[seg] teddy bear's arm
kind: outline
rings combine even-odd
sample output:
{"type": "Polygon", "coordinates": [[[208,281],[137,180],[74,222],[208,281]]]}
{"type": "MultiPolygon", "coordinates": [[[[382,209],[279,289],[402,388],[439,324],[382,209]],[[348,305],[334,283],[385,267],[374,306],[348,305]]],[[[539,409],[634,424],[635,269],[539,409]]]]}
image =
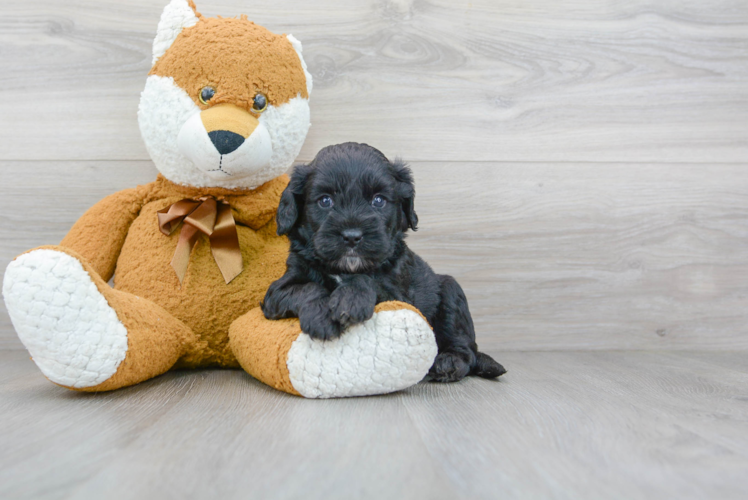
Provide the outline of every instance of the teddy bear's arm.
{"type": "Polygon", "coordinates": [[[89,209],[73,226],[60,245],[75,251],[82,256],[105,281],[110,280],[112,276],[130,226],[138,215],[145,202],[145,197],[139,188],[120,191],[108,196],[89,209]]]}

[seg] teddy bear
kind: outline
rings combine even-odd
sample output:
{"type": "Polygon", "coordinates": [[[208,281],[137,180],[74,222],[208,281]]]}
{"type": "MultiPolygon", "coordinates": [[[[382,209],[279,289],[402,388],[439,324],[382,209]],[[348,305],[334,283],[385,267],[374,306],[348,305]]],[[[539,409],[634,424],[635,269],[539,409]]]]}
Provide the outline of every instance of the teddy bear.
{"type": "Polygon", "coordinates": [[[317,341],[301,331],[298,319],[267,320],[258,306],[270,284],[284,274],[289,242],[277,234],[275,216],[281,195],[290,180],[285,174],[299,153],[310,126],[309,98],[313,81],[302,56],[302,44],[291,35],[277,35],[243,17],[213,19],[200,14],[192,0],[171,0],[162,13],[153,47],[153,64],[141,96],[138,119],[145,145],[159,173],[155,182],[109,195],[83,214],[59,245],[36,248],[17,257],[6,269],[2,293],[13,324],[36,365],[51,382],[67,388],[87,392],[109,391],[143,382],[173,369],[207,367],[243,369],[253,377],[281,391],[314,399],[379,394],[405,389],[423,379],[438,352],[433,332],[419,311],[406,304],[394,302],[379,304],[371,320],[348,329],[338,340],[317,341]]]}

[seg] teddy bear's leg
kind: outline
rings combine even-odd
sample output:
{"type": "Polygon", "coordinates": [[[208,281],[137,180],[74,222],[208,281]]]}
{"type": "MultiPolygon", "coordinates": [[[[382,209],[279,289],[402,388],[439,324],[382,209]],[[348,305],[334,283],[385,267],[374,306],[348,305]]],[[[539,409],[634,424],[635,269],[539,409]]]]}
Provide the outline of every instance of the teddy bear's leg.
{"type": "Polygon", "coordinates": [[[62,247],[43,247],[21,255],[8,266],[4,277],[3,294],[12,321],[20,338],[45,376],[56,384],[76,390],[93,392],[111,390],[145,381],[169,370],[195,339],[190,329],[156,304],[127,293],[114,290],[76,253],[62,247]]]}
{"type": "Polygon", "coordinates": [[[282,391],[310,398],[325,398],[359,396],[389,393],[404,389],[418,383],[428,372],[438,351],[433,331],[420,313],[410,305],[397,302],[386,302],[378,305],[372,318],[366,322],[349,328],[340,338],[329,341],[314,340],[306,334],[301,332],[298,319],[267,320],[258,307],[236,320],[230,328],[230,345],[235,356],[244,369],[255,378],[282,391]]]}

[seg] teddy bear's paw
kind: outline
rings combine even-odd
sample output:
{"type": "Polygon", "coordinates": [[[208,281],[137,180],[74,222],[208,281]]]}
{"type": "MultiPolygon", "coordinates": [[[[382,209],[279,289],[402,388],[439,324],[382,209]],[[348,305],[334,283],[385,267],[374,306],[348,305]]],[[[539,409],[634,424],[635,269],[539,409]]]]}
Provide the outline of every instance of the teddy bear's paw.
{"type": "Polygon", "coordinates": [[[325,398],[359,396],[390,393],[410,387],[424,378],[435,359],[437,348],[433,331],[419,313],[406,309],[377,312],[369,321],[348,328],[338,339],[328,341],[316,340],[303,333],[294,342],[288,354],[287,363],[291,383],[302,396],[310,398],[325,398]]]}
{"type": "Polygon", "coordinates": [[[39,249],[22,255],[9,265],[4,275],[3,296],[13,324],[21,340],[44,375],[54,383],[71,388],[95,387],[113,376],[124,359],[128,348],[127,331],[90,276],[77,259],[63,252],[45,249],[39,249]]]}

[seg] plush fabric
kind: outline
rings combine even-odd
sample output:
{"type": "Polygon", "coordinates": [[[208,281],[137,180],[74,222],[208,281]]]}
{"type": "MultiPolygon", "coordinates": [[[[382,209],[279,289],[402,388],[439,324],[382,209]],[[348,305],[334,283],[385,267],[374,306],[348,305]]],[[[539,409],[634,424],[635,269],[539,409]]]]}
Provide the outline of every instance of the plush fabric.
{"type": "MultiPolygon", "coordinates": [[[[179,364],[188,367],[211,365],[237,368],[236,360],[227,347],[229,326],[239,315],[259,305],[269,285],[284,272],[288,246],[285,240],[276,236],[274,217],[280,196],[288,181],[285,175],[255,190],[246,192],[214,188],[191,188],[177,185],[160,176],[156,182],[125,192],[128,198],[138,193],[139,199],[131,203],[140,210],[136,218],[125,217],[115,226],[125,234],[114,234],[109,224],[110,217],[119,220],[115,202],[121,198],[115,195],[95,206],[78,221],[60,245],[76,252],[89,262],[100,260],[100,249],[110,234],[122,243],[120,247],[111,249],[117,263],[117,272],[114,282],[115,288],[155,302],[171,312],[207,343],[193,352],[179,364]],[[245,270],[227,286],[211,253],[207,236],[201,235],[192,253],[189,266],[182,287],[170,263],[179,238],[178,230],[168,237],[161,233],[157,224],[157,212],[183,199],[192,199],[208,195],[227,201],[232,208],[243,256],[245,270]]],[[[101,268],[109,271],[110,264],[101,268]]],[[[108,273],[101,276],[106,279],[110,277],[108,273]]]]}
{"type": "Polygon", "coordinates": [[[409,304],[398,302],[387,302],[376,305],[374,318],[361,327],[364,333],[347,332],[345,337],[332,342],[315,341],[301,331],[298,318],[273,321],[266,320],[260,309],[254,309],[236,320],[230,328],[230,342],[232,350],[241,365],[250,375],[279,390],[308,397],[322,398],[385,393],[405,388],[418,382],[430,367],[436,354],[436,347],[430,327],[419,311],[409,304]],[[401,336],[393,338],[390,325],[400,326],[386,316],[388,312],[406,313],[413,316],[396,319],[411,322],[411,329],[399,328],[401,336]],[[321,364],[322,358],[332,366],[327,372],[321,364]],[[411,358],[402,363],[399,357],[404,355],[411,358]],[[377,331],[377,321],[385,324],[377,331]],[[353,342],[366,346],[359,349],[353,342]],[[325,391],[326,380],[330,388],[325,391]],[[382,377],[375,376],[378,371],[382,377]],[[394,371],[394,376],[387,376],[394,371]]]}
{"type": "Polygon", "coordinates": [[[147,149],[158,169],[168,178],[176,183],[198,187],[222,187],[232,189],[253,189],[282,174],[290,167],[300,150],[310,126],[309,95],[313,87],[312,77],[307,70],[301,43],[291,35],[276,35],[250,21],[244,16],[237,18],[205,18],[195,11],[193,3],[183,0],[172,0],[163,13],[154,45],[154,65],[141,98],[138,116],[140,126],[147,149]],[[240,120],[250,122],[256,129],[237,150],[222,156],[204,133],[201,111],[207,111],[222,103],[242,110],[246,116],[240,120]],[[261,114],[253,110],[254,97],[259,93],[265,94],[268,101],[267,109],[261,114]],[[215,89],[215,95],[206,104],[200,101],[201,90],[207,85],[215,89]]]}
{"type": "Polygon", "coordinates": [[[51,380],[73,388],[97,386],[111,379],[126,356],[128,348],[128,330],[102,293],[107,287],[100,277],[71,252],[59,251],[53,247],[39,249],[19,256],[6,272],[3,286],[9,311],[20,336],[42,372],[51,380]],[[90,347],[82,350],[87,343],[90,347]]]}
{"type": "Polygon", "coordinates": [[[165,8],[158,26],[157,34],[153,44],[153,64],[155,65],[158,60],[172,45],[177,38],[185,28],[191,27],[198,23],[202,16],[197,10],[192,0],[174,0],[165,8]]]}
{"type": "Polygon", "coordinates": [[[206,19],[181,33],[179,41],[156,62],[150,74],[165,77],[172,77],[177,85],[186,91],[202,109],[207,109],[207,105],[201,103],[198,97],[202,88],[209,85],[215,88],[216,94],[209,104],[213,105],[228,102],[251,111],[257,91],[266,94],[271,105],[278,106],[301,94],[302,98],[308,98],[305,73],[299,63],[298,54],[286,36],[273,34],[266,29],[243,18],[206,19]],[[225,51],[226,45],[246,47],[241,51],[225,51]]]}
{"type": "Polygon", "coordinates": [[[172,0],[162,15],[153,49],[154,65],[141,98],[139,120],[143,137],[160,174],[154,182],[110,195],[85,212],[58,246],[45,246],[24,253],[7,267],[3,287],[5,302],[18,335],[45,376],[56,384],[76,390],[92,392],[112,390],[142,382],[172,369],[203,367],[242,368],[260,381],[291,394],[320,398],[378,394],[402,389],[416,383],[426,374],[437,352],[433,332],[420,313],[404,303],[381,304],[371,321],[354,327],[337,342],[321,343],[301,332],[297,318],[273,322],[264,318],[259,306],[270,284],[284,273],[289,246],[287,238],[278,236],[275,217],[281,195],[289,181],[285,173],[303,144],[309,125],[309,93],[313,87],[298,41],[291,36],[276,35],[242,17],[209,19],[199,14],[191,0],[172,0]],[[204,200],[209,196],[230,206],[244,264],[235,278],[224,278],[216,262],[208,235],[201,233],[191,251],[182,283],[171,264],[184,222],[167,235],[159,228],[158,213],[183,200],[204,200]],[[233,135],[239,145],[235,152],[221,151],[208,133],[216,131],[233,135]],[[268,95],[269,107],[260,116],[252,111],[252,100],[258,91],[268,95]],[[216,96],[206,105],[198,100],[199,91],[208,84],[216,88],[216,96]]]}

